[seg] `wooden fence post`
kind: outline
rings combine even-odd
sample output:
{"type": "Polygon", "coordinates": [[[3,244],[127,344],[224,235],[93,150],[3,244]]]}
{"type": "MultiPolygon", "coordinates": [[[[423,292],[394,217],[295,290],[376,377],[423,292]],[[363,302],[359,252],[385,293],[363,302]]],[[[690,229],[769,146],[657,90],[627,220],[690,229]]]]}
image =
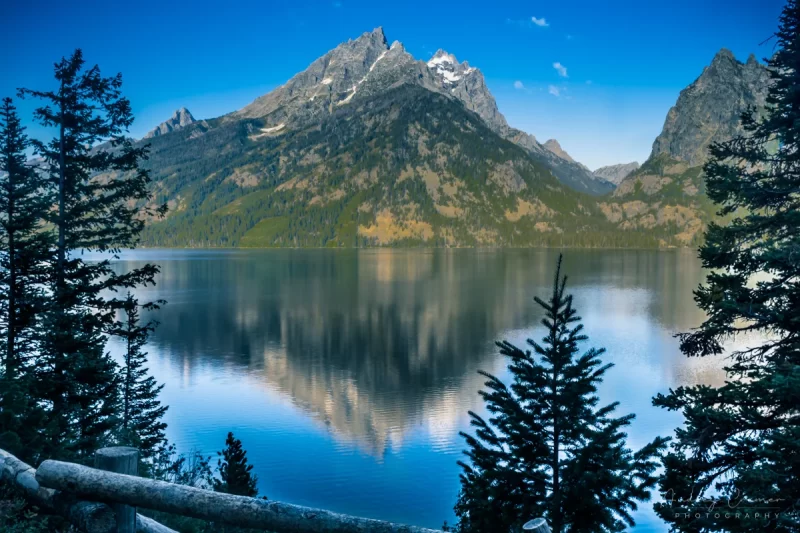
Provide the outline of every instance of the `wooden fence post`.
{"type": "MultiPolygon", "coordinates": [[[[138,465],[139,453],[136,448],[128,447],[109,447],[98,450],[95,455],[94,462],[95,468],[111,472],[136,476],[138,473],[138,465]]],[[[122,504],[113,504],[112,507],[115,511],[117,524],[117,533],[136,533],[136,508],[122,504]]]]}

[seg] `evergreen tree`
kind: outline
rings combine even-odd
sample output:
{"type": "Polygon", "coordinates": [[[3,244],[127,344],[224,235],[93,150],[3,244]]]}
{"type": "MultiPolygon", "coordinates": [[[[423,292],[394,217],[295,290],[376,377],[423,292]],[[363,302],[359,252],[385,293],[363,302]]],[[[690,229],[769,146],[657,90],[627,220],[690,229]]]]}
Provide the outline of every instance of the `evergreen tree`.
{"type": "Polygon", "coordinates": [[[212,484],[215,491],[238,495],[253,497],[257,495],[257,476],[251,473],[253,466],[249,464],[240,440],[235,438],[232,432],[228,432],[225,449],[217,453],[219,457],[217,469],[220,479],[213,479],[212,484]]]}
{"type": "Polygon", "coordinates": [[[20,95],[43,99],[46,104],[36,110],[35,116],[42,125],[56,129],[56,136],[48,143],[33,141],[36,152],[44,159],[44,168],[56,192],[54,209],[47,214],[57,239],[48,285],[52,296],[51,311],[47,314],[41,352],[40,394],[49,409],[46,431],[46,456],[84,458],[107,441],[116,423],[117,369],[104,349],[106,338],[103,331],[113,323],[116,304],[106,295],[120,289],[150,283],[159,269],[151,264],[120,275],[111,268],[109,257],[114,257],[123,248],[134,246],[149,210],[144,207],[149,198],[147,187],[150,178],[138,165],[147,154],[145,148],[136,148],[124,135],[133,120],[129,101],[121,95],[122,76],[103,77],[98,67],[85,68],[82,52],[78,50],[55,65],[56,91],[21,90],[20,95]],[[107,253],[106,259],[90,262],[81,260],[81,251],[107,253]]]}
{"type": "Polygon", "coordinates": [[[777,36],[777,51],[768,63],[772,79],[763,116],[753,109],[742,115],[743,136],[711,147],[711,157],[704,168],[709,198],[721,206],[720,214],[731,219],[727,224],[710,224],[700,254],[703,266],[710,270],[705,284],[695,291],[695,301],[708,317],[698,329],[680,336],[682,352],[689,357],[727,355],[725,385],[715,388],[703,385],[679,388],[654,398],[654,404],[684,414],[684,426],[678,429],[660,484],[666,501],[655,509],[674,531],[748,531],[800,532],[800,517],[796,512],[800,489],[800,91],[800,4],[791,0],[784,7],[777,36]],[[723,513],[706,512],[714,507],[723,513]]]}
{"type": "Polygon", "coordinates": [[[139,311],[140,307],[148,311],[158,309],[161,302],[142,304],[129,292],[126,299],[121,302],[121,312],[124,316],[123,321],[116,324],[109,333],[124,340],[125,348],[120,379],[120,403],[118,439],[120,443],[136,447],[140,450],[140,456],[146,467],[150,465],[159,451],[166,446],[165,430],[167,426],[161,419],[169,407],[161,405],[158,396],[164,385],[158,384],[145,365],[147,361],[147,353],[143,351],[151,333],[157,324],[153,321],[142,324],[139,311]]]}
{"type": "Polygon", "coordinates": [[[4,98],[0,110],[0,308],[3,333],[1,342],[3,358],[0,398],[0,447],[28,460],[35,460],[38,443],[37,429],[41,424],[41,412],[32,394],[32,386],[35,380],[38,324],[37,317],[43,311],[46,301],[43,289],[47,262],[52,241],[42,227],[45,214],[51,205],[52,196],[46,184],[26,162],[26,151],[30,144],[10,98],[4,98]]]}
{"type": "Polygon", "coordinates": [[[587,339],[572,303],[572,296],[565,294],[566,277],[561,278],[561,264],[559,260],[550,301],[534,300],[547,312],[543,322],[547,334],[540,343],[528,340],[535,353],[522,350],[507,342],[498,343],[501,353],[509,358],[513,383],[508,387],[497,378],[485,372],[487,391],[480,391],[491,417],[487,420],[470,411],[472,426],[476,428],[475,436],[462,433],[468,445],[469,464],[462,461],[461,490],[455,509],[460,533],[484,533],[519,530],[526,521],[538,516],[546,516],[554,533],[613,532],[634,524],[630,512],[638,507],[636,502],[648,499],[655,482],[656,456],[665,448],[667,439],[658,438],[635,453],[626,447],[624,428],[630,424],[635,415],[613,417],[617,402],[598,408],[597,386],[611,364],[603,365],[600,359],[605,350],[592,348],[580,355],[579,344],[587,339]]]}

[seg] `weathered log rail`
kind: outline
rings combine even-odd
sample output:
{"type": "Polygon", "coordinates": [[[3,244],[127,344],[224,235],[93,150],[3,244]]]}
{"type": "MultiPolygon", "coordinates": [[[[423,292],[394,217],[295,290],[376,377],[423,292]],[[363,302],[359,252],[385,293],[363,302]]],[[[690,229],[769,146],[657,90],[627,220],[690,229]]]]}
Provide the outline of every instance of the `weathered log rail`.
{"type": "MultiPolygon", "coordinates": [[[[66,519],[79,530],[89,533],[118,533],[114,509],[104,503],[80,500],[70,493],[56,490],[41,485],[35,478],[36,470],[7,452],[0,450],[0,480],[21,490],[28,500],[50,514],[58,515],[66,519]]],[[[177,533],[172,530],[143,515],[136,515],[136,533],[177,533]]]]}
{"type": "MultiPolygon", "coordinates": [[[[280,502],[226,494],[83,466],[71,463],[49,460],[45,461],[35,470],[12,455],[0,450],[0,480],[15,485],[22,490],[31,501],[46,511],[65,517],[80,530],[89,533],[118,533],[132,531],[131,526],[138,533],[175,533],[170,529],[129,509],[139,507],[240,527],[267,530],[278,533],[441,533],[441,531],[352,516],[280,502]]],[[[127,454],[121,449],[104,449],[97,453],[106,459],[98,459],[94,465],[107,469],[119,469],[114,460],[109,461],[108,457],[119,457],[127,454]]]]}

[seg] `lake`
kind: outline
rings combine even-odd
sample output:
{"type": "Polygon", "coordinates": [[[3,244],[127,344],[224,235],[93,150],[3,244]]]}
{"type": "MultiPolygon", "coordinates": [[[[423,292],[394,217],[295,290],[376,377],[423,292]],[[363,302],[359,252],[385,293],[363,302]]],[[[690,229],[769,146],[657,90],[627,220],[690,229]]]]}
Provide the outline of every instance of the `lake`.
{"type": "MultiPolygon", "coordinates": [[[[521,344],[529,337],[540,338],[542,313],[532,298],[549,296],[558,252],[551,250],[145,250],[125,253],[115,268],[126,270],[146,261],[162,265],[157,287],[139,290],[140,299],[165,299],[169,303],[152,317],[161,322],[149,345],[151,372],[165,385],[161,400],[168,405],[168,436],[182,452],[196,449],[210,455],[223,447],[228,430],[241,439],[259,480],[258,491],[272,499],[364,516],[436,528],[453,521],[463,443],[457,432],[469,429],[467,410],[485,412],[477,392],[483,384],[478,369],[507,378],[506,363],[498,354],[493,341],[506,339],[521,344]]],[[[721,383],[720,360],[684,358],[673,335],[699,325],[703,317],[692,301],[692,292],[704,275],[694,251],[571,251],[565,251],[564,269],[591,344],[608,349],[603,360],[615,363],[600,390],[602,403],[620,401],[619,413],[637,413],[629,432],[629,444],[637,448],[657,435],[670,435],[682,417],[651,406],[651,396],[682,384],[721,383]]],[[[637,532],[667,531],[646,502],[636,514],[637,532]]]]}

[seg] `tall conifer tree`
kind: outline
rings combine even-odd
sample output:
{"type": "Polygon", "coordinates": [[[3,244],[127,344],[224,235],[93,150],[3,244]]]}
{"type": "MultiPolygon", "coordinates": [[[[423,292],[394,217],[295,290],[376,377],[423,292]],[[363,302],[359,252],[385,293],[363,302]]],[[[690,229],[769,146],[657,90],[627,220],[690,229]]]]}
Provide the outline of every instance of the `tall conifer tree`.
{"type": "Polygon", "coordinates": [[[137,447],[140,451],[140,456],[145,463],[152,463],[156,455],[167,445],[165,433],[167,425],[161,420],[168,408],[160,403],[158,396],[164,385],[158,384],[146,366],[147,354],[144,349],[151,332],[156,328],[156,322],[141,323],[140,307],[147,311],[158,309],[161,302],[142,304],[130,292],[120,304],[122,319],[109,333],[123,340],[125,350],[121,366],[120,387],[120,401],[118,439],[121,443],[137,447]]]}
{"type": "Polygon", "coordinates": [[[708,317],[696,331],[681,335],[681,349],[686,356],[719,356],[727,351],[726,384],[717,388],[705,386],[682,387],[655,398],[654,404],[684,413],[685,425],[677,430],[677,439],[665,461],[665,471],[660,483],[666,502],[656,506],[657,512],[670,524],[673,531],[800,532],[797,506],[800,501],[800,71],[800,4],[791,0],[784,7],[777,35],[777,53],[768,61],[771,77],[766,112],[761,119],[754,109],[742,116],[743,136],[711,147],[711,156],[704,169],[709,197],[721,206],[720,213],[732,219],[726,224],[710,224],[700,254],[703,266],[710,270],[705,284],[695,292],[695,301],[708,317]]]}
{"type": "Polygon", "coordinates": [[[605,350],[592,348],[581,354],[578,345],[587,339],[572,303],[572,296],[565,293],[566,277],[561,278],[561,262],[559,258],[552,294],[547,302],[534,298],[547,314],[542,321],[547,333],[540,343],[527,340],[534,352],[522,350],[507,342],[498,343],[501,353],[509,358],[513,383],[509,386],[484,371],[488,391],[481,391],[491,417],[487,420],[470,411],[476,435],[462,434],[470,448],[464,453],[471,461],[462,463],[461,490],[455,509],[460,533],[487,533],[518,530],[528,520],[540,516],[547,518],[554,533],[593,533],[621,531],[634,523],[630,513],[637,508],[637,502],[648,499],[655,482],[656,457],[666,445],[666,439],[658,438],[635,453],[626,447],[624,428],[630,424],[635,415],[613,417],[617,402],[598,408],[597,386],[611,364],[603,365],[600,359],[605,350]]]}
{"type": "Polygon", "coordinates": [[[33,394],[36,369],[35,358],[38,354],[40,330],[38,320],[45,307],[44,281],[52,243],[49,233],[43,231],[44,216],[53,203],[49,186],[26,161],[26,151],[30,145],[11,99],[4,98],[0,107],[0,305],[2,329],[2,376],[0,396],[0,447],[29,460],[35,460],[39,442],[37,429],[41,424],[41,412],[33,394]]]}
{"type": "Polygon", "coordinates": [[[146,149],[134,146],[124,134],[133,122],[130,102],[121,95],[122,76],[103,77],[97,66],[86,68],[81,50],[76,51],[55,65],[56,89],[51,91],[20,90],[20,95],[43,99],[46,104],[36,110],[35,116],[42,125],[56,130],[56,136],[49,143],[33,142],[55,191],[55,208],[47,215],[56,235],[56,252],[49,281],[52,298],[52,311],[48,314],[42,350],[43,361],[42,395],[49,405],[46,455],[60,457],[85,457],[105,443],[116,424],[117,378],[115,365],[106,352],[104,330],[113,324],[116,306],[107,293],[151,282],[158,270],[156,266],[148,265],[123,274],[116,273],[110,266],[110,259],[122,248],[134,246],[143,225],[149,177],[138,165],[146,155],[146,149]],[[96,261],[83,261],[82,251],[105,253],[107,258],[96,261]]]}

